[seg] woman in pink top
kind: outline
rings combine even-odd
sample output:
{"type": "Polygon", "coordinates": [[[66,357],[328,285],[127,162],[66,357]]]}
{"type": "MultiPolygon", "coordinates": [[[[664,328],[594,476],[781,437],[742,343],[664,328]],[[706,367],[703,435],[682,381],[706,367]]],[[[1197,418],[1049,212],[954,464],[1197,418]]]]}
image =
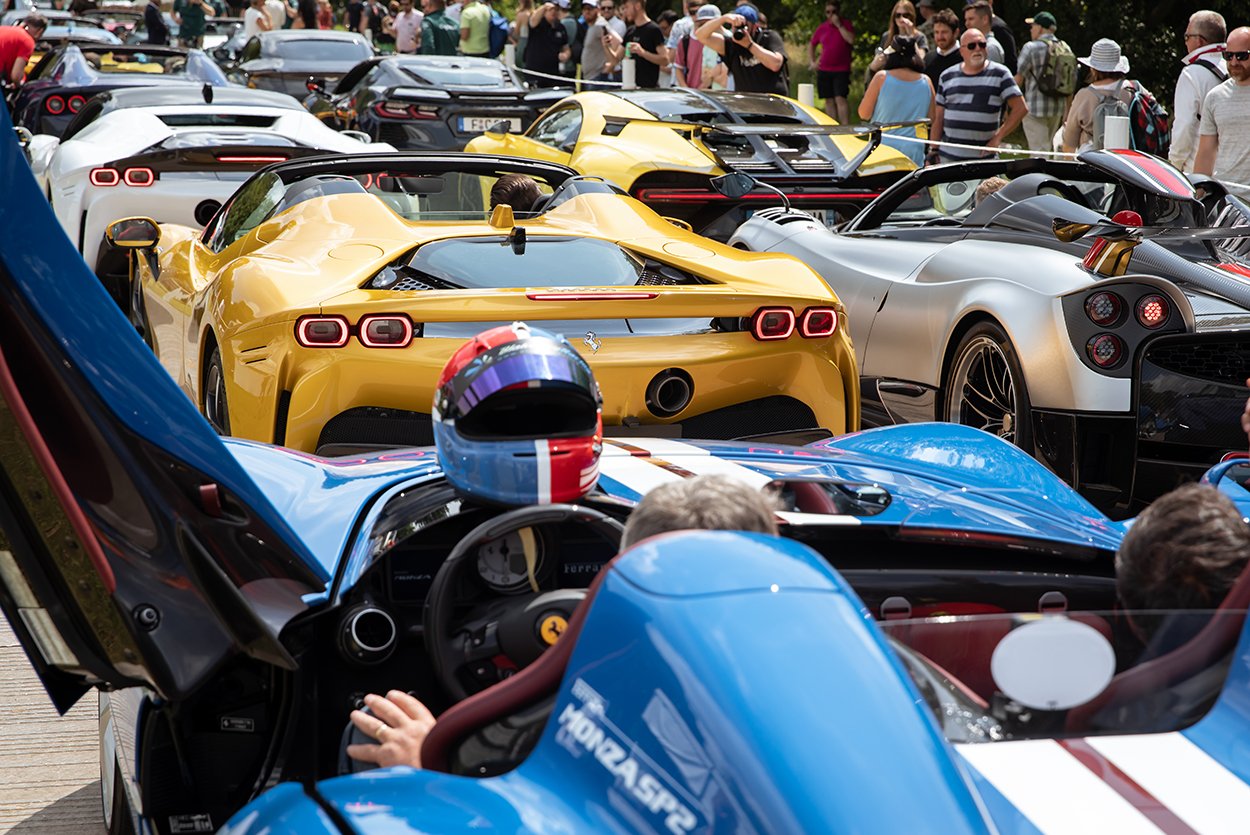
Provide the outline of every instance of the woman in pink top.
{"type": "Polygon", "coordinates": [[[817,27],[808,45],[809,63],[817,68],[817,93],[825,100],[825,111],[843,125],[849,121],[849,107],[848,100],[851,63],[851,49],[855,36],[851,21],[840,18],[840,10],[837,0],[832,0],[825,5],[826,20],[817,27]],[[821,48],[817,64],[817,46],[821,48]]]}

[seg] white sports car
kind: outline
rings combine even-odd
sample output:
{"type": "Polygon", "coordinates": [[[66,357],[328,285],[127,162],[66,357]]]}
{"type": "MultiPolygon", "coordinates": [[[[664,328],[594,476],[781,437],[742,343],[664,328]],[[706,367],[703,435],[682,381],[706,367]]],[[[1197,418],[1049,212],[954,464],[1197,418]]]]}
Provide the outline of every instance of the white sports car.
{"type": "Polygon", "coordinates": [[[266,164],[309,155],[393,151],[388,143],[371,143],[362,135],[335,131],[307,112],[290,96],[255,90],[185,85],[117,90],[97,96],[84,105],[59,142],[52,136],[36,136],[31,143],[32,168],[42,181],[59,222],[93,268],[107,283],[110,272],[125,273],[124,265],[101,264],[100,244],[107,224],[129,215],[143,215],[167,222],[191,226],[202,226],[246,178],[266,164]]]}

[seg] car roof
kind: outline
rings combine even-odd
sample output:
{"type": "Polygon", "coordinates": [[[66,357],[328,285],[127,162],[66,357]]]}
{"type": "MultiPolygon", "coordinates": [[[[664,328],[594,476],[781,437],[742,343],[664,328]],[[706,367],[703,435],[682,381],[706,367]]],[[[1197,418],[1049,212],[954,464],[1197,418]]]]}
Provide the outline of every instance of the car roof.
{"type": "Polygon", "coordinates": [[[353,32],[330,30],[293,29],[288,30],[259,32],[256,36],[264,41],[302,40],[327,40],[357,42],[366,40],[363,35],[353,32]]]}
{"type": "Polygon", "coordinates": [[[205,99],[205,85],[192,82],[183,82],[160,87],[141,87],[113,90],[99,95],[106,100],[108,109],[207,104],[218,106],[259,106],[298,110],[305,109],[292,97],[283,93],[238,87],[211,87],[211,100],[205,99]]]}

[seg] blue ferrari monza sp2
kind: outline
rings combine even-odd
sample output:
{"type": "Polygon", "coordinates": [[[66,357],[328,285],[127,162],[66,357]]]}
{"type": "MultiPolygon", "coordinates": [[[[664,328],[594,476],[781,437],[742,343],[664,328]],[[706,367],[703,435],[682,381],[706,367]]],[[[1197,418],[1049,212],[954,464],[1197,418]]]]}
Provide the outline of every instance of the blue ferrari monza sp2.
{"type": "MultiPolygon", "coordinates": [[[[1217,612],[1153,612],[1166,643],[1141,640],[1115,605],[1114,553],[1123,532],[1027,455],[987,434],[954,425],[916,425],[869,431],[803,447],[630,438],[606,442],[599,487],[581,503],[504,509],[474,504],[446,485],[433,450],[412,449],[330,460],[216,436],[153,357],[63,236],[10,138],[0,157],[6,192],[0,220],[0,605],[56,706],[64,712],[92,687],[100,690],[102,788],[109,831],[269,833],[530,832],[1236,832],[1250,820],[1250,640],[1245,635],[1246,577],[1217,612]],[[638,499],[659,484],[701,473],[722,473],[778,495],[782,537],[728,532],[683,532],[653,537],[618,555],[620,528],[638,499]],[[366,693],[411,690],[440,716],[422,750],[422,768],[363,769],[344,756],[348,715],[366,693]]],[[[1208,476],[1234,498],[1250,499],[1236,461],[1208,476]]]]}

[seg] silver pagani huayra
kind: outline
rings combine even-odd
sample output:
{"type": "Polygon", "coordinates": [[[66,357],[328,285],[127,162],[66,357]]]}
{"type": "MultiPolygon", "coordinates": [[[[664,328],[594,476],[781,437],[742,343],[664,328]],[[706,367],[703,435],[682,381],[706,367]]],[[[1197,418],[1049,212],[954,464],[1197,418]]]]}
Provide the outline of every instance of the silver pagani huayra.
{"type": "Polygon", "coordinates": [[[787,208],[762,210],[740,227],[730,242],[744,249],[794,254],[817,270],[845,302],[860,369],[864,426],[946,419],[991,431],[1031,452],[1105,511],[1121,517],[1247,444],[1238,422],[1250,373],[1250,245],[1250,206],[1208,181],[1201,201],[1189,179],[1164,161],[1133,151],[1098,151],[1081,155],[1078,161],[991,160],[924,168],[895,184],[836,233],[787,208]],[[977,187],[993,176],[1007,180],[999,189],[977,199],[977,187]]]}

